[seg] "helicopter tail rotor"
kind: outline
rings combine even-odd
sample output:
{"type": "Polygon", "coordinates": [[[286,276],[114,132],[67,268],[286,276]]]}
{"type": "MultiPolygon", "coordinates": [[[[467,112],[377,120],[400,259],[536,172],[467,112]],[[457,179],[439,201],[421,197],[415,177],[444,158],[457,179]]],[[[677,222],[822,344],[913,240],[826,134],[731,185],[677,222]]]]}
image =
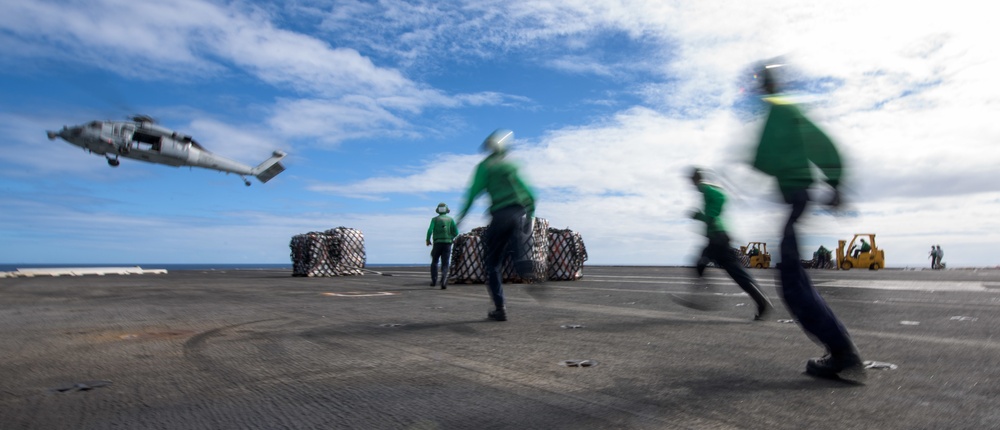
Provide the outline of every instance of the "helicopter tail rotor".
{"type": "Polygon", "coordinates": [[[258,178],[264,184],[285,170],[285,167],[280,162],[287,154],[277,149],[270,158],[262,163],[258,166],[252,169],[252,175],[258,178]]]}

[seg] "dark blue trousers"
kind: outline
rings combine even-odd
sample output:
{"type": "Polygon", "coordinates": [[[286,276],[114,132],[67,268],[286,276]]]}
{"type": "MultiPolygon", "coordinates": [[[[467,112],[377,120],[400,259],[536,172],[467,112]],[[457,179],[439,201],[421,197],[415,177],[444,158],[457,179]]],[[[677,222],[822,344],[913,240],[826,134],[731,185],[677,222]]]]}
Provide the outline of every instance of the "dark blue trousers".
{"type": "Polygon", "coordinates": [[[431,252],[432,262],[430,268],[432,283],[437,284],[438,272],[437,272],[439,258],[441,262],[442,285],[447,283],[452,243],[434,243],[431,252]]]}
{"type": "Polygon", "coordinates": [[[525,221],[526,212],[524,207],[517,205],[501,208],[492,213],[492,219],[484,235],[484,266],[486,270],[488,291],[497,310],[504,308],[505,301],[501,283],[503,258],[509,251],[526,252],[521,249],[521,231],[525,221]]]}
{"type": "Polygon", "coordinates": [[[817,291],[800,262],[797,239],[794,226],[804,211],[808,203],[809,197],[806,188],[784,193],[785,200],[791,206],[791,212],[784,229],[781,245],[781,262],[779,268],[781,283],[781,294],[789,311],[799,322],[806,333],[814,340],[824,345],[831,354],[836,354],[855,351],[854,345],[846,329],[817,291]]]}
{"type": "Polygon", "coordinates": [[[708,235],[709,242],[703,251],[702,256],[695,267],[699,277],[702,277],[709,261],[715,261],[737,284],[742,289],[752,298],[757,306],[758,313],[763,312],[769,304],[765,294],[760,289],[755,280],[743,267],[731,246],[728,234],[724,232],[713,232],[708,235]]]}

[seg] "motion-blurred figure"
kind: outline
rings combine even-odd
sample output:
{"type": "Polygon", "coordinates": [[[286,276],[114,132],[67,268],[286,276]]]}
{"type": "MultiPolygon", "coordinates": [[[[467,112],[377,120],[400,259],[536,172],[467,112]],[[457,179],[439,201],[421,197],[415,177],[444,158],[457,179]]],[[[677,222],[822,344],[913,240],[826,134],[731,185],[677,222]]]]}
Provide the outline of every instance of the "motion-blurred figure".
{"type": "Polygon", "coordinates": [[[827,349],[825,357],[808,359],[806,372],[817,377],[862,380],[865,375],[862,359],[847,330],[819,294],[801,264],[795,228],[795,224],[804,212],[809,200],[808,189],[814,180],[810,164],[816,165],[822,172],[834,193],[829,205],[836,208],[840,203],[839,187],[843,168],[839,154],[833,142],[801,112],[791,100],[780,95],[775,69],[781,65],[768,65],[758,70],[765,102],[768,106],[768,117],[762,132],[753,167],[776,178],[783,197],[791,211],[783,232],[779,269],[782,287],[781,294],[789,310],[797,319],[806,333],[827,349]]]}
{"type": "Polygon", "coordinates": [[[496,309],[488,313],[488,318],[497,321],[506,321],[507,317],[503,292],[501,283],[503,258],[510,245],[515,254],[514,261],[527,261],[527,241],[530,236],[535,206],[535,195],[521,178],[515,164],[506,159],[507,149],[513,138],[513,132],[509,130],[499,129],[489,135],[483,143],[481,149],[489,154],[476,168],[464,205],[458,217],[458,223],[462,221],[478,196],[485,192],[490,196],[491,204],[489,209],[492,219],[484,235],[484,265],[487,272],[488,289],[496,309]]]}
{"type": "Polygon", "coordinates": [[[452,244],[456,236],[458,236],[458,230],[455,220],[446,214],[451,212],[446,204],[442,202],[437,206],[436,210],[437,216],[432,219],[427,232],[426,239],[426,246],[433,246],[431,253],[432,261],[430,269],[431,275],[431,281],[430,286],[436,286],[438,275],[438,261],[441,260],[441,276],[440,289],[446,289],[451,251],[452,244]]]}
{"type": "Polygon", "coordinates": [[[821,245],[818,250],[814,254],[814,267],[817,268],[827,269],[833,267],[832,260],[832,252],[828,249],[821,245]]]}
{"type": "MultiPolygon", "coordinates": [[[[714,261],[727,272],[732,279],[753,299],[757,307],[757,311],[754,320],[763,320],[773,307],[768,298],[763,294],[755,280],[743,267],[732,248],[730,240],[721,216],[726,197],[720,186],[705,181],[702,171],[693,167],[690,178],[693,184],[704,196],[704,209],[691,212],[691,218],[704,222],[706,226],[706,234],[708,241],[696,266],[696,271],[701,279],[709,262],[714,261]]],[[[759,254],[759,248],[755,247],[750,250],[752,256],[755,250],[759,254]]]]}

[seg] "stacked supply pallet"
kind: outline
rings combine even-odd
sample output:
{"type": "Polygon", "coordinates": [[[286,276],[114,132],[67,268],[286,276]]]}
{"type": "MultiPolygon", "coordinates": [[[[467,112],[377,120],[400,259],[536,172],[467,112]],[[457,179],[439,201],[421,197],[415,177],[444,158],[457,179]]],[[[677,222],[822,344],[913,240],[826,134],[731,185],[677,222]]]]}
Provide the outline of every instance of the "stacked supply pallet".
{"type": "Polygon", "coordinates": [[[487,227],[478,227],[456,237],[453,243],[448,283],[485,283],[487,278],[483,261],[483,251],[482,238],[487,227]]]}
{"type": "Polygon", "coordinates": [[[548,280],[575,280],[583,277],[583,264],[589,258],[581,234],[568,229],[562,229],[548,228],[549,249],[548,260],[548,280]]]}
{"type": "MultiPolygon", "coordinates": [[[[527,279],[520,276],[514,268],[517,257],[509,254],[503,258],[501,271],[502,280],[506,282],[532,282],[548,280],[574,280],[582,277],[583,262],[587,260],[587,252],[580,234],[567,229],[563,230],[549,228],[549,223],[546,219],[535,218],[531,235],[525,239],[528,256],[520,258],[530,262],[531,269],[527,279]]],[[[486,283],[487,277],[483,261],[484,257],[483,239],[488,227],[478,227],[467,233],[458,236],[453,245],[449,278],[449,283],[486,283]]]]}
{"type": "Polygon", "coordinates": [[[534,218],[530,236],[526,235],[521,238],[524,242],[520,248],[526,251],[527,255],[515,255],[511,253],[504,257],[502,265],[502,276],[504,281],[523,283],[547,280],[548,266],[549,244],[547,231],[550,223],[544,218],[534,218]],[[525,262],[520,264],[530,264],[531,269],[527,271],[525,279],[515,269],[515,262],[519,260],[525,262]]]}
{"type": "Polygon", "coordinates": [[[338,227],[322,232],[313,232],[293,236],[290,244],[293,267],[293,276],[322,277],[334,276],[363,275],[363,271],[366,261],[366,256],[363,233],[359,230],[343,227],[338,227]]]}

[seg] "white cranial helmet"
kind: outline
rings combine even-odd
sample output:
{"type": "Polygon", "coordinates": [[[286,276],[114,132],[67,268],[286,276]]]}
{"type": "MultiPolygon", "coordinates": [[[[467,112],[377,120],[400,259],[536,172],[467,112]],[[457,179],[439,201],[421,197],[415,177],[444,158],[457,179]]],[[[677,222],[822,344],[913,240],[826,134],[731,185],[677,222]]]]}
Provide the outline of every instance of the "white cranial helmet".
{"type": "Polygon", "coordinates": [[[506,129],[497,129],[486,138],[482,144],[481,150],[486,152],[497,153],[505,152],[508,146],[513,140],[514,135],[513,131],[506,129]]]}

